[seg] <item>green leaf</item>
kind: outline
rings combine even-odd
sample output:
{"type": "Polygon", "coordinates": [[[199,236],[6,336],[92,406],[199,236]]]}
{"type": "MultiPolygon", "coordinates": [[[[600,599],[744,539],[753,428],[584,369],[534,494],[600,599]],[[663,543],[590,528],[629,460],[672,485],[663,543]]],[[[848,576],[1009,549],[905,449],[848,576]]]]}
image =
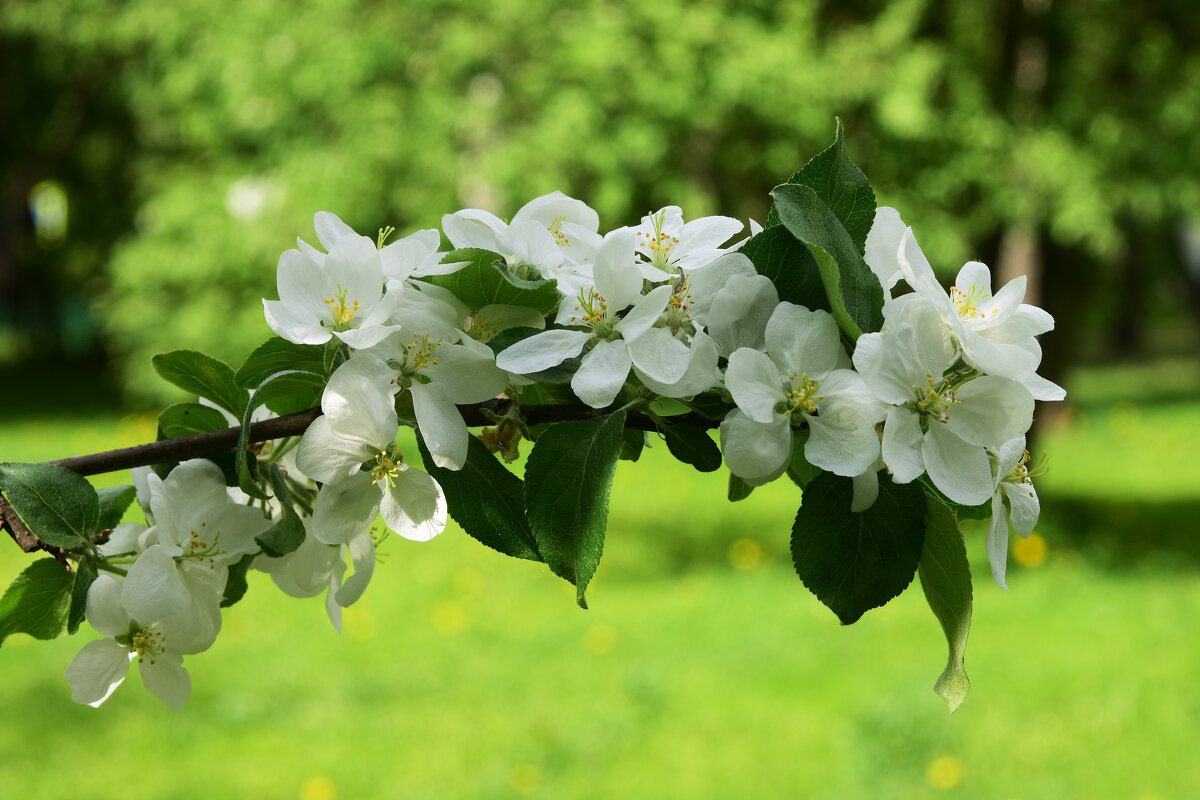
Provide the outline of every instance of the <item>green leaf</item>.
{"type": "Polygon", "coordinates": [[[70,606],[74,576],[54,558],[46,558],[34,562],[15,579],[0,599],[0,645],[7,636],[16,633],[25,633],[38,639],[53,639],[61,633],[66,623],[70,606]]]}
{"type": "Polygon", "coordinates": [[[449,470],[436,465],[423,441],[418,436],[418,445],[426,470],[442,486],[452,518],[471,536],[482,544],[508,556],[536,561],[542,560],[522,504],[524,489],[523,481],[507,469],[500,462],[477,437],[470,437],[466,462],[460,471],[449,470]]]}
{"type": "Polygon", "coordinates": [[[95,565],[90,557],[84,557],[78,562],[72,583],[68,616],[66,626],[66,633],[71,634],[76,633],[85,615],[87,595],[91,585],[96,579],[98,575],[95,565]]]}
{"type": "Polygon", "coordinates": [[[804,430],[794,436],[792,453],[787,472],[790,479],[798,486],[803,489],[824,471],[808,462],[804,453],[804,448],[809,438],[810,431],[804,430]]]}
{"type": "Polygon", "coordinates": [[[136,489],[132,486],[123,486],[102,488],[97,491],[99,506],[98,532],[114,528],[119,524],[126,510],[136,497],[136,489]]]}
{"type": "Polygon", "coordinates": [[[630,428],[625,428],[623,432],[623,440],[619,459],[634,462],[638,461],[646,445],[646,432],[638,429],[630,428]]]}
{"type": "Polygon", "coordinates": [[[273,558],[281,557],[297,550],[305,542],[306,532],[303,523],[293,507],[291,495],[282,468],[277,464],[272,464],[269,471],[272,487],[281,509],[282,518],[264,533],[254,538],[267,556],[273,558]]]}
{"type": "Polygon", "coordinates": [[[776,288],[780,300],[804,306],[809,309],[832,311],[818,265],[809,248],[801,242],[784,226],[777,225],[766,229],[752,238],[740,250],[749,258],[759,274],[769,278],[776,288]]]}
{"type": "Polygon", "coordinates": [[[0,487],[5,497],[29,530],[45,543],[56,547],[71,548],[77,547],[97,533],[100,513],[98,496],[88,481],[76,473],[52,465],[16,462],[0,464],[0,487]]]}
{"type": "Polygon", "coordinates": [[[868,610],[885,604],[911,583],[921,558],[925,534],[925,495],[919,483],[898,485],[881,475],[878,499],[864,512],[852,512],[853,481],[827,473],[813,480],[804,491],[803,500],[793,527],[791,545],[794,567],[805,586],[836,614],[843,624],[852,624],[868,610]]]}
{"type": "Polygon", "coordinates": [[[727,493],[727,497],[730,502],[738,502],[749,497],[755,488],[740,477],[730,473],[728,482],[727,493]]]}
{"type": "Polygon", "coordinates": [[[576,586],[578,604],[586,609],[585,590],[596,570],[602,553],[611,486],[622,445],[625,414],[623,410],[589,420],[567,422],[554,425],[539,437],[527,460],[525,478],[524,505],[539,551],[553,572],[576,586]]]}
{"type": "Polygon", "coordinates": [[[239,488],[252,498],[264,500],[269,498],[254,476],[252,468],[253,460],[248,450],[253,410],[274,400],[285,397],[294,397],[296,392],[324,386],[325,380],[323,376],[302,370],[284,370],[265,377],[252,394],[242,416],[242,427],[235,452],[235,466],[239,488]]]}
{"type": "Polygon", "coordinates": [[[167,439],[206,433],[231,427],[229,421],[218,409],[196,403],[178,403],[168,407],[161,412],[158,419],[158,428],[161,438],[167,439]]]}
{"type": "Polygon", "coordinates": [[[972,583],[965,545],[953,511],[933,496],[927,499],[927,520],[925,540],[919,570],[921,585],[928,604],[942,626],[949,648],[948,664],[933,688],[947,703],[950,711],[954,712],[967,696],[969,681],[964,668],[964,655],[972,614],[972,583]]]}
{"type": "Polygon", "coordinates": [[[251,553],[245,555],[237,562],[228,567],[228,576],[220,606],[223,608],[232,606],[243,598],[248,588],[247,573],[250,566],[257,554],[251,553]]]}
{"type": "Polygon", "coordinates": [[[668,449],[677,460],[690,465],[701,472],[713,472],[720,468],[722,461],[721,451],[707,431],[687,423],[675,423],[664,426],[663,431],[668,449]]]}
{"type": "Polygon", "coordinates": [[[235,380],[240,387],[251,389],[258,387],[271,376],[282,372],[299,371],[314,374],[321,379],[316,382],[298,382],[292,385],[288,392],[270,397],[264,404],[273,412],[284,415],[306,410],[320,405],[321,394],[328,375],[326,371],[326,347],[321,345],[306,345],[296,344],[276,336],[256,348],[235,374],[235,380]]]}
{"type": "Polygon", "coordinates": [[[248,398],[247,391],[238,386],[232,368],[224,362],[199,352],[188,350],[177,350],[155,355],[152,360],[153,367],[163,379],[193,394],[204,397],[228,411],[237,419],[242,416],[248,398]]]}
{"type": "MultiPolygon", "coordinates": [[[[864,252],[866,239],[873,224],[876,207],[876,198],[867,177],[850,158],[846,150],[842,123],[838,118],[834,143],[813,158],[785,183],[808,186],[839,219],[850,236],[860,254],[864,252]]],[[[777,209],[772,209],[768,222],[769,227],[780,222],[777,209]]]]}
{"type": "Polygon", "coordinates": [[[451,291],[464,303],[474,311],[492,304],[504,304],[530,307],[546,316],[557,308],[560,297],[555,281],[525,281],[517,279],[496,263],[504,264],[504,258],[495,252],[473,248],[452,250],[443,258],[442,263],[468,262],[466,267],[448,275],[427,276],[423,280],[451,291]]]}
{"type": "Polygon", "coordinates": [[[879,281],[864,260],[862,254],[838,219],[813,190],[805,186],[785,184],[775,188],[772,192],[783,225],[799,240],[809,245],[816,260],[833,313],[844,333],[855,341],[861,333],[878,331],[882,326],[883,291],[879,281]]]}

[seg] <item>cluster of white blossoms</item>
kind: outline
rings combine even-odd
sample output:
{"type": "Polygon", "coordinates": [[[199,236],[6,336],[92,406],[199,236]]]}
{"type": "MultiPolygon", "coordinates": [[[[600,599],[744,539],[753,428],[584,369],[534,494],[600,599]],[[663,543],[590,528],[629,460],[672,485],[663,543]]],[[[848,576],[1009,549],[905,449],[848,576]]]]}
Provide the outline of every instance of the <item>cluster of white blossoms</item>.
{"type": "Polygon", "coordinates": [[[103,547],[110,564],[129,563],[127,574],[103,574],[87,596],[86,617],[107,638],[87,645],[66,670],[75,701],[99,705],[122,680],[135,657],[147,687],[171,707],[181,707],[191,690],[181,657],[210,647],[221,625],[220,605],[231,565],[249,555],[290,596],[325,595],[332,621],[363,593],[374,567],[373,525],[378,516],[402,538],[427,542],[447,526],[447,500],[436,479],[410,463],[395,442],[401,423],[415,426],[437,467],[457,471],[466,463],[470,433],[458,406],[512,394],[548,370],[570,370],[569,387],[587,407],[609,408],[626,387],[637,397],[689,399],[714,390],[730,409],[720,424],[720,447],[730,472],[753,487],[781,477],[800,453],[811,466],[854,480],[854,511],[871,507],[878,494],[878,472],[885,468],[896,484],[925,479],[953,503],[992,508],[987,547],[996,580],[1003,586],[1009,523],[1028,536],[1040,511],[1023,448],[1036,400],[1061,400],[1063,391],[1036,374],[1041,352],[1034,337],[1053,328],[1051,316],[1024,303],[1024,277],[992,294],[989,270],[975,261],[966,265],[947,294],[896,211],[880,207],[866,243],[865,259],[884,289],[883,328],[849,343],[832,315],[784,301],[741,250],[743,223],[720,215],[687,221],[674,205],[644,216],[639,225],[600,233],[598,214],[582,202],[556,192],[529,202],[508,222],[474,208],[443,217],[442,230],[422,230],[389,243],[390,228],[371,240],[324,211],[314,219],[321,250],[302,242],[279,257],[278,300],[264,300],[266,320],[275,333],[292,343],[340,349],[342,359],[322,393],[322,412],[289,455],[288,478],[306,483],[311,501],[303,510],[304,543],[281,558],[262,553],[256,540],[284,513],[278,503],[253,507],[209,460],[186,461],[163,479],[147,470],[138,474],[139,496],[151,527],[123,524],[103,547]],[[488,251],[515,286],[554,280],[560,297],[554,311],[507,304],[469,305],[432,278],[468,267],[441,250],[443,235],[453,247],[488,251]],[[497,353],[487,342],[512,328],[526,329],[497,353]],[[913,291],[892,297],[900,279],[913,291]]]}

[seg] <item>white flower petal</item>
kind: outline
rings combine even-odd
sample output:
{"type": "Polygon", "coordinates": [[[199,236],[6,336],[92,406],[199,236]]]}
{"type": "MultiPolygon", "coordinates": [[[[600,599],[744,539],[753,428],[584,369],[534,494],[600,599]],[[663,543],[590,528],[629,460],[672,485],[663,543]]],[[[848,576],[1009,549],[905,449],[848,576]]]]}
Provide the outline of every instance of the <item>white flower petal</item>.
{"type": "Polygon", "coordinates": [[[1010,511],[1010,519],[1013,529],[1025,539],[1033,532],[1040,514],[1040,503],[1032,483],[1017,483],[1003,482],[1001,487],[1009,501],[1010,511]]]}
{"type": "Polygon", "coordinates": [[[468,430],[461,414],[453,402],[447,397],[438,384],[424,384],[414,383],[410,388],[419,431],[436,464],[440,467],[456,470],[461,469],[466,460],[469,438],[468,430]]]}
{"type": "Polygon", "coordinates": [[[781,413],[770,423],[760,423],[736,409],[729,413],[720,425],[720,440],[725,462],[730,471],[753,485],[761,485],[779,477],[786,469],[791,457],[792,436],[789,418],[781,413]]]}
{"type": "Polygon", "coordinates": [[[981,446],[970,445],[938,423],[932,421],[924,439],[921,453],[928,473],[937,488],[953,501],[964,505],[975,506],[987,501],[992,495],[994,485],[990,462],[985,449],[981,446]]]}
{"type": "Polygon", "coordinates": [[[1003,589],[1007,589],[1005,578],[1006,574],[1007,554],[1009,542],[1009,529],[1006,512],[999,493],[995,493],[992,500],[992,515],[990,519],[986,539],[986,549],[993,577],[997,584],[1003,589]]]}
{"type": "Polygon", "coordinates": [[[571,385],[573,391],[582,401],[595,408],[603,408],[611,404],[625,382],[632,364],[626,343],[622,340],[598,342],[584,357],[580,367],[572,378],[571,385]]]}
{"type": "Polygon", "coordinates": [[[121,602],[121,584],[108,574],[100,574],[89,588],[85,605],[85,614],[88,621],[95,630],[109,637],[121,636],[128,633],[130,625],[130,615],[121,602]]]}
{"type": "Polygon", "coordinates": [[[346,547],[355,571],[335,591],[335,598],[338,605],[348,607],[358,600],[364,592],[371,579],[376,561],[375,552],[375,544],[368,532],[347,543],[346,547]]]}
{"type": "Polygon", "coordinates": [[[823,311],[811,311],[803,307],[787,302],[781,302],[776,306],[767,323],[764,336],[766,348],[780,369],[781,376],[786,380],[791,374],[806,374],[817,381],[834,369],[843,353],[837,323],[831,315],[823,311]]]}
{"type": "Polygon", "coordinates": [[[162,545],[154,545],[141,554],[131,566],[122,586],[122,603],[130,616],[142,625],[147,625],[186,611],[191,603],[191,598],[175,561],[167,554],[162,545]]]}
{"type": "Polygon", "coordinates": [[[627,343],[628,352],[633,365],[641,372],[662,383],[672,384],[680,380],[686,372],[689,362],[690,352],[688,347],[664,328],[652,328],[627,343]]]}
{"type": "Polygon", "coordinates": [[[346,479],[357,473],[361,465],[372,456],[371,447],[359,441],[342,438],[334,433],[327,417],[321,416],[316,419],[305,432],[296,451],[296,463],[299,470],[312,479],[325,483],[346,479]]]}
{"type": "Polygon", "coordinates": [[[394,486],[385,493],[382,503],[381,512],[389,528],[402,537],[414,541],[428,541],[444,531],[447,520],[447,505],[442,489],[432,477],[418,469],[410,468],[398,476],[394,486]]]}
{"type": "Polygon", "coordinates": [[[873,466],[859,475],[853,476],[853,494],[851,506],[851,512],[860,513],[870,508],[877,499],[879,491],[879,474],[876,468],[873,466]]]}
{"type": "Polygon", "coordinates": [[[760,423],[771,423],[776,417],[776,406],[784,400],[784,391],[777,367],[770,357],[760,351],[744,347],[733,352],[729,357],[725,378],[725,384],[738,407],[751,418],[760,423]]]}
{"type": "Polygon", "coordinates": [[[317,540],[326,544],[341,544],[349,541],[366,531],[377,517],[381,500],[380,489],[372,483],[370,473],[358,473],[353,477],[334,483],[327,483],[322,486],[313,507],[312,532],[317,540]]]}
{"type": "Polygon", "coordinates": [[[496,364],[500,369],[517,374],[534,374],[558,365],[567,359],[577,356],[591,337],[589,332],[562,330],[551,330],[531,336],[516,343],[497,355],[496,364]]]}
{"type": "Polygon", "coordinates": [[[923,437],[918,418],[907,410],[899,407],[893,407],[888,412],[885,422],[881,448],[882,459],[892,476],[893,481],[898,484],[906,484],[917,478],[926,471],[922,453],[923,437]]]}
{"type": "Polygon", "coordinates": [[[79,651],[66,668],[65,677],[71,686],[72,700],[77,703],[90,705],[94,707],[100,706],[124,680],[128,672],[131,656],[127,648],[110,639],[103,639],[88,643],[79,651]]]}
{"type": "Polygon", "coordinates": [[[168,651],[153,657],[145,656],[140,660],[139,671],[146,688],[170,708],[177,711],[182,710],[191,693],[191,684],[189,675],[182,665],[182,654],[168,651]]]}

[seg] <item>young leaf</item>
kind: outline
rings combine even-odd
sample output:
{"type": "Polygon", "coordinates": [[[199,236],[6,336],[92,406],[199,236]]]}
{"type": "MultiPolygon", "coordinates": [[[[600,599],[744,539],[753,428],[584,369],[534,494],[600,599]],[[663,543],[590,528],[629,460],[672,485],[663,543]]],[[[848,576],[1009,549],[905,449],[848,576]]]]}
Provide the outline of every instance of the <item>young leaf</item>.
{"type": "Polygon", "coordinates": [[[701,472],[713,472],[720,468],[722,461],[720,449],[707,432],[696,426],[686,423],[676,423],[664,426],[663,431],[668,449],[677,460],[690,465],[701,472]]]}
{"type": "Polygon", "coordinates": [[[126,510],[136,497],[135,487],[126,485],[115,487],[108,487],[97,490],[99,505],[99,518],[97,527],[99,531],[115,528],[120,522],[126,510]]]}
{"type": "Polygon", "coordinates": [[[969,681],[964,668],[964,655],[972,613],[972,587],[970,570],[963,538],[952,510],[933,496],[927,499],[927,520],[925,541],[919,569],[922,588],[928,604],[942,626],[949,648],[948,664],[933,688],[946,701],[951,712],[955,711],[965,698],[969,688],[969,681]]]}
{"type": "Polygon", "coordinates": [[[79,559],[72,584],[66,630],[69,635],[76,633],[84,617],[88,591],[98,575],[95,565],[90,557],[79,559]]]}
{"type": "Polygon", "coordinates": [[[803,306],[811,310],[831,310],[818,265],[809,248],[801,242],[784,226],[778,225],[766,229],[752,238],[740,250],[749,258],[759,274],[769,278],[776,288],[780,300],[803,306]]]}
{"type": "Polygon", "coordinates": [[[602,553],[611,486],[623,440],[625,412],[620,411],[589,420],[560,423],[551,427],[540,436],[526,463],[524,505],[538,549],[553,572],[576,586],[578,604],[586,609],[585,590],[595,572],[602,553]]]}
{"type": "Polygon", "coordinates": [[[51,639],[57,637],[63,630],[71,603],[71,596],[74,576],[54,558],[46,558],[34,562],[15,579],[0,599],[0,644],[12,633],[25,633],[38,639],[51,639]]]}
{"type": "Polygon", "coordinates": [[[840,221],[811,188],[800,185],[785,184],[777,187],[772,191],[782,224],[799,240],[812,248],[833,313],[843,331],[854,341],[864,332],[878,331],[882,326],[883,291],[879,281],[864,260],[862,254],[840,221]]]}
{"type": "Polygon", "coordinates": [[[521,479],[505,468],[478,438],[470,437],[467,458],[462,470],[455,471],[436,466],[423,440],[418,437],[418,445],[426,470],[443,489],[451,516],[468,534],[484,545],[508,556],[536,561],[542,560],[522,504],[524,486],[521,479]]]}
{"type": "Polygon", "coordinates": [[[749,497],[755,488],[740,477],[730,473],[728,481],[727,493],[727,497],[730,502],[738,502],[749,497]]]}
{"type": "Polygon", "coordinates": [[[245,555],[237,562],[229,566],[227,579],[220,607],[224,608],[234,605],[243,598],[248,588],[247,573],[250,565],[258,554],[250,553],[245,555]]]}
{"type": "Polygon", "coordinates": [[[97,533],[100,513],[98,496],[90,483],[83,477],[74,472],[46,464],[14,463],[0,464],[0,489],[9,503],[30,531],[45,543],[56,547],[71,548],[79,546],[97,533]]]}
{"type": "Polygon", "coordinates": [[[560,299],[555,281],[520,281],[496,264],[504,264],[503,257],[493,252],[475,248],[453,250],[445,256],[442,263],[467,262],[467,266],[447,275],[426,276],[423,280],[451,291],[470,308],[477,310],[491,304],[504,304],[530,307],[544,315],[553,312],[557,307],[560,299]]]}
{"type": "MultiPolygon", "coordinates": [[[[807,186],[830,208],[845,227],[860,254],[864,252],[866,238],[873,224],[876,207],[875,195],[867,177],[850,158],[846,150],[842,122],[838,118],[834,143],[813,158],[786,182],[807,186]]],[[[777,210],[773,208],[767,225],[779,223],[777,210]]]]}
{"type": "Polygon", "coordinates": [[[226,429],[231,426],[229,421],[218,409],[196,403],[179,403],[167,407],[160,414],[158,420],[158,428],[161,438],[169,439],[226,429]]]}
{"type": "Polygon", "coordinates": [[[153,367],[163,379],[189,392],[206,398],[228,411],[236,418],[241,418],[248,398],[247,392],[238,386],[232,368],[222,361],[196,351],[186,350],[177,350],[155,355],[152,360],[153,367]]]}
{"type": "Polygon", "coordinates": [[[853,480],[826,473],[812,480],[805,490],[792,532],[791,547],[795,569],[806,587],[837,615],[843,624],[852,624],[868,610],[885,604],[911,583],[921,558],[925,534],[925,494],[918,483],[898,485],[885,478],[880,481],[879,495],[875,503],[864,512],[852,512],[853,480]]]}
{"type": "Polygon", "coordinates": [[[270,478],[275,496],[280,506],[282,517],[270,529],[254,538],[269,558],[281,557],[297,550],[305,541],[306,533],[303,523],[293,508],[291,495],[282,468],[277,464],[272,464],[269,471],[270,478]]]}

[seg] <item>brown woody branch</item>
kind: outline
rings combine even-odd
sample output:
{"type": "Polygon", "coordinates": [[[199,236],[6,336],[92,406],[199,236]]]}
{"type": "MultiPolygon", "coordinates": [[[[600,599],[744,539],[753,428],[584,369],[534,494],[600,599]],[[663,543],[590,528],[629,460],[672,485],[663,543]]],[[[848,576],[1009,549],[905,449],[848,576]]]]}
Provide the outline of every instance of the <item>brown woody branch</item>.
{"type": "MultiPolygon", "coordinates": [[[[235,449],[242,431],[242,425],[223,430],[162,440],[142,445],[52,461],[48,463],[86,476],[213,455],[235,449]]],[[[302,434],[322,412],[319,408],[251,424],[249,442],[253,444],[302,434]]],[[[571,405],[521,405],[521,417],[530,425],[595,418],[613,412],[614,408],[597,409],[571,405]]],[[[60,555],[60,548],[51,548],[29,531],[9,504],[0,496],[0,525],[26,553],[41,549],[60,555]]],[[[512,400],[498,398],[471,405],[461,406],[460,410],[467,425],[473,427],[493,424],[489,415],[503,415],[511,406],[512,400]]],[[[706,429],[715,427],[718,423],[694,412],[668,418],[671,424],[683,422],[706,429]]],[[[626,427],[648,431],[657,430],[655,420],[641,412],[627,415],[626,427]]]]}

